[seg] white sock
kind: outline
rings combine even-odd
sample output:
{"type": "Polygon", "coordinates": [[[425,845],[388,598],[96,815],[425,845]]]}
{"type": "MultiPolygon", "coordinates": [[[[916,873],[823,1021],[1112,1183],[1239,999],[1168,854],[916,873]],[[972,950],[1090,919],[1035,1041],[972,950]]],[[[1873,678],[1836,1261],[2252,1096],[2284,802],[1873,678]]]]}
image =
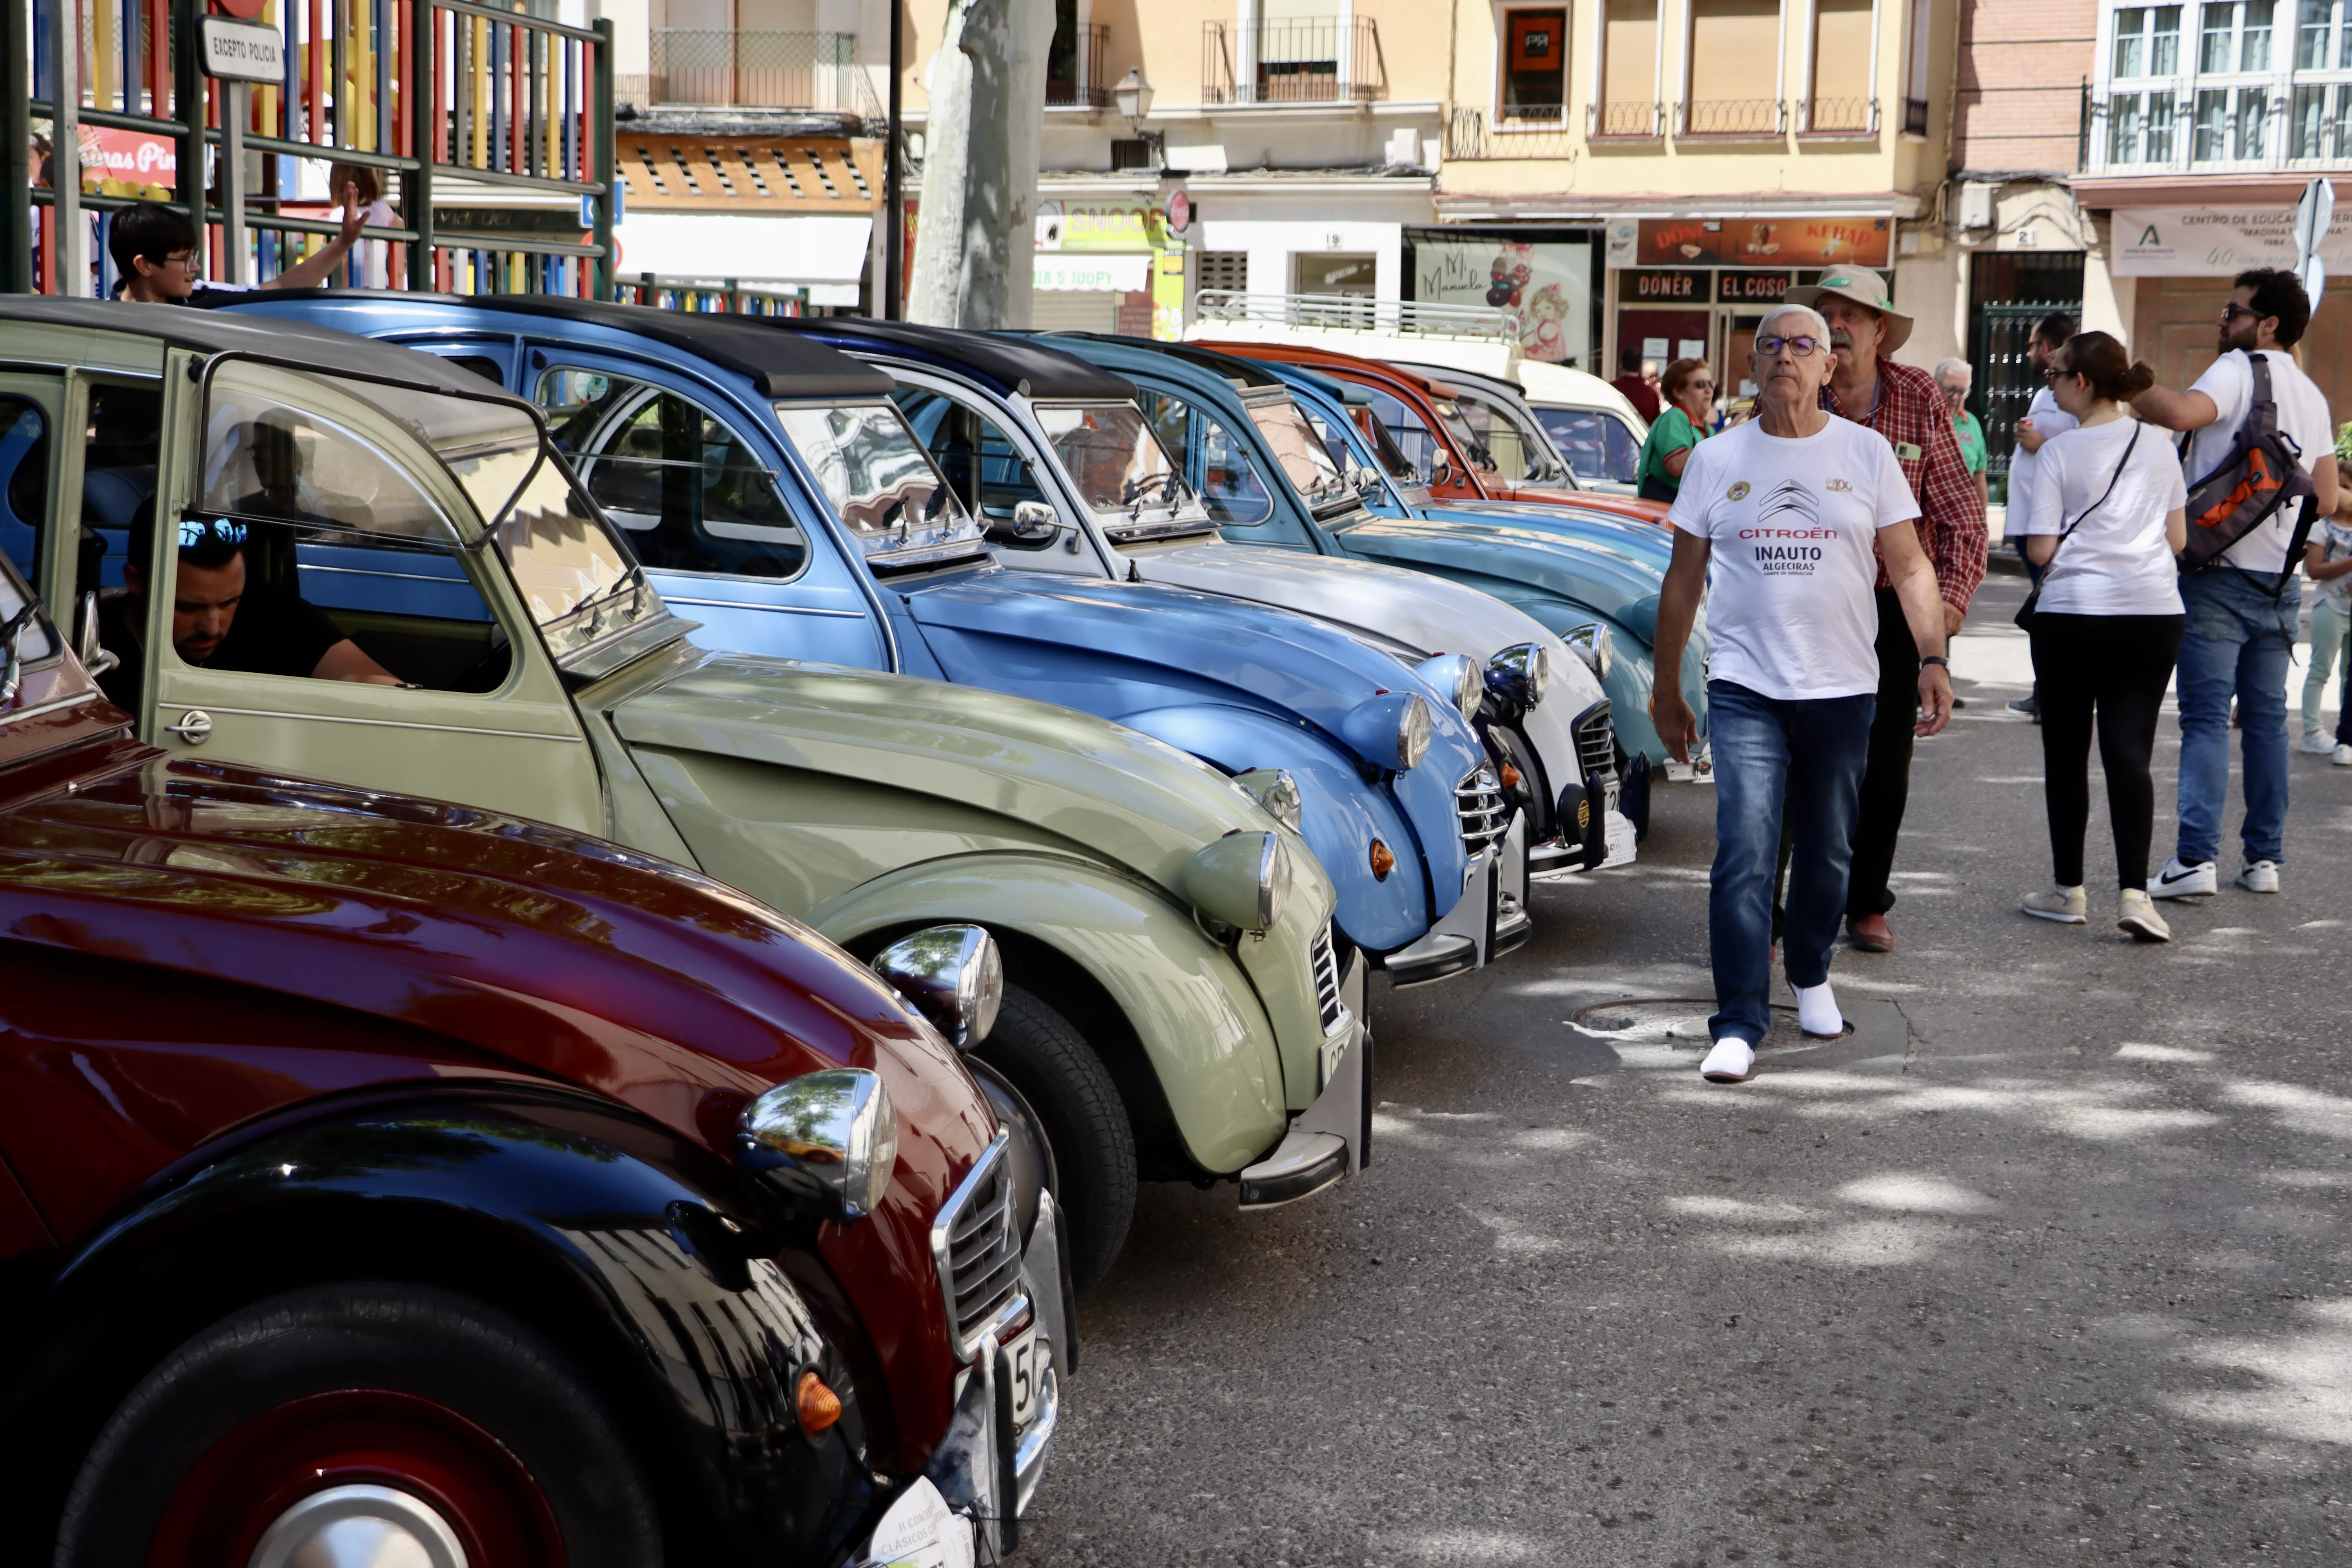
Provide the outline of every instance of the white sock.
{"type": "Polygon", "coordinates": [[[1795,988],[1801,1027],[1807,1034],[1825,1037],[1842,1035],[1843,1028],[1843,1021],[1831,985],[1826,980],[1817,986],[1795,988]]]}

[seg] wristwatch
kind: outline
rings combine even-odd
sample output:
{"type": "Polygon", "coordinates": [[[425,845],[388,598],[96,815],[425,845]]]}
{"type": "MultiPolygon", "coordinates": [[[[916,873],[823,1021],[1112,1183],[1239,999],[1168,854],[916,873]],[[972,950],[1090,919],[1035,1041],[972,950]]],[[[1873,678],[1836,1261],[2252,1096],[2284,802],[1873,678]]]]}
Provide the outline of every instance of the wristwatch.
{"type": "Polygon", "coordinates": [[[1930,665],[1944,667],[1948,672],[1950,666],[1948,657],[1939,656],[1923,656],[1918,662],[1922,669],[1930,665]]]}

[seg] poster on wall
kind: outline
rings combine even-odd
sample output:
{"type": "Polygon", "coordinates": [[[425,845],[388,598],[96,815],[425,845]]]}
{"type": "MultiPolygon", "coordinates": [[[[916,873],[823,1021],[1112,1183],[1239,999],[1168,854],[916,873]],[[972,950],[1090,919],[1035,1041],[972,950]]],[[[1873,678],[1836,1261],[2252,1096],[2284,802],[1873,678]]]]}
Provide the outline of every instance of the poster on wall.
{"type": "MultiPolygon", "coordinates": [[[[2113,215],[2110,248],[2112,275],[2125,277],[2224,277],[2262,266],[2291,269],[2296,265],[2294,205],[2257,208],[2116,208],[2113,215]]],[[[2352,272],[2352,209],[2339,208],[2316,252],[2332,275],[2352,272]]]]}
{"type": "Polygon", "coordinates": [[[1489,307],[1507,311],[1524,357],[1590,370],[1593,254],[1588,242],[1531,243],[1496,238],[1420,239],[1413,244],[1416,301],[1489,307]]]}
{"type": "Polygon", "coordinates": [[[1892,218],[1862,216],[1795,216],[1768,219],[1639,219],[1634,260],[1641,266],[1765,267],[1769,268],[1821,267],[1843,263],[1881,269],[1890,263],[1894,226],[1892,218]]]}

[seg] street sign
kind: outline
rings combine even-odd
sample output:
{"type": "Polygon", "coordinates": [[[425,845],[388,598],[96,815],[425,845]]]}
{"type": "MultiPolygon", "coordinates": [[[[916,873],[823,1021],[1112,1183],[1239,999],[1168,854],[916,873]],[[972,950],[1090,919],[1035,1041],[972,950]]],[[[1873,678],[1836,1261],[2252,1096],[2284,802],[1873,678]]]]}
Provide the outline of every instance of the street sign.
{"type": "Polygon", "coordinates": [[[2316,309],[2324,286],[2326,270],[2316,253],[2328,230],[2335,203],[2331,182],[2322,177],[2309,180],[2297,205],[2294,231],[2297,255],[2297,270],[2311,305],[2316,309]]]}
{"type": "Polygon", "coordinates": [[[205,75],[224,80],[266,84],[282,84],[285,79],[282,33],[268,24],[243,22],[221,16],[206,16],[198,20],[202,66],[205,75]]]}

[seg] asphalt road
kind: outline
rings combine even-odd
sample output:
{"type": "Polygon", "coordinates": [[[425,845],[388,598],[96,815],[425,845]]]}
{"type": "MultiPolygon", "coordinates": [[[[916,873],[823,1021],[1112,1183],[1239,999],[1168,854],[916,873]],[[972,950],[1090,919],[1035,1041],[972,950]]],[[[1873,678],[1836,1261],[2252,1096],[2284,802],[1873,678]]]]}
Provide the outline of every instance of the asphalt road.
{"type": "MultiPolygon", "coordinates": [[[[1710,1010],[1704,921],[1713,800],[1702,787],[1666,788],[1640,866],[1539,893],[1535,941],[1486,974],[1373,999],[1381,1110],[1373,1167],[1333,1194],[1258,1216],[1236,1213],[1232,1189],[1148,1188],[1122,1262],[1081,1309],[1084,1358],[1055,1467],[1027,1522],[1031,1564],[2340,1564],[2352,1560],[2352,1097],[2344,1000],[2352,973],[2352,770],[2297,755],[2284,893],[2170,904],[2171,946],[2136,947],[2107,924],[2060,928],[2015,912],[2048,873],[2037,730],[2000,708],[2014,689],[1962,682],[1970,707],[1916,761],[1891,957],[1841,952],[1832,972],[1856,1033],[1816,1049],[1776,1037],[1749,1086],[1703,1085],[1690,1021],[1710,1010]]],[[[2158,856],[2169,852],[2173,741],[2159,747],[2158,856]]],[[[2004,633],[2018,584],[1995,579],[1978,620],[2004,633]]],[[[1960,668],[1998,671],[2021,650],[1989,636],[1960,668]]],[[[2103,802],[2094,806],[2092,884],[2112,875],[2103,802]]]]}

